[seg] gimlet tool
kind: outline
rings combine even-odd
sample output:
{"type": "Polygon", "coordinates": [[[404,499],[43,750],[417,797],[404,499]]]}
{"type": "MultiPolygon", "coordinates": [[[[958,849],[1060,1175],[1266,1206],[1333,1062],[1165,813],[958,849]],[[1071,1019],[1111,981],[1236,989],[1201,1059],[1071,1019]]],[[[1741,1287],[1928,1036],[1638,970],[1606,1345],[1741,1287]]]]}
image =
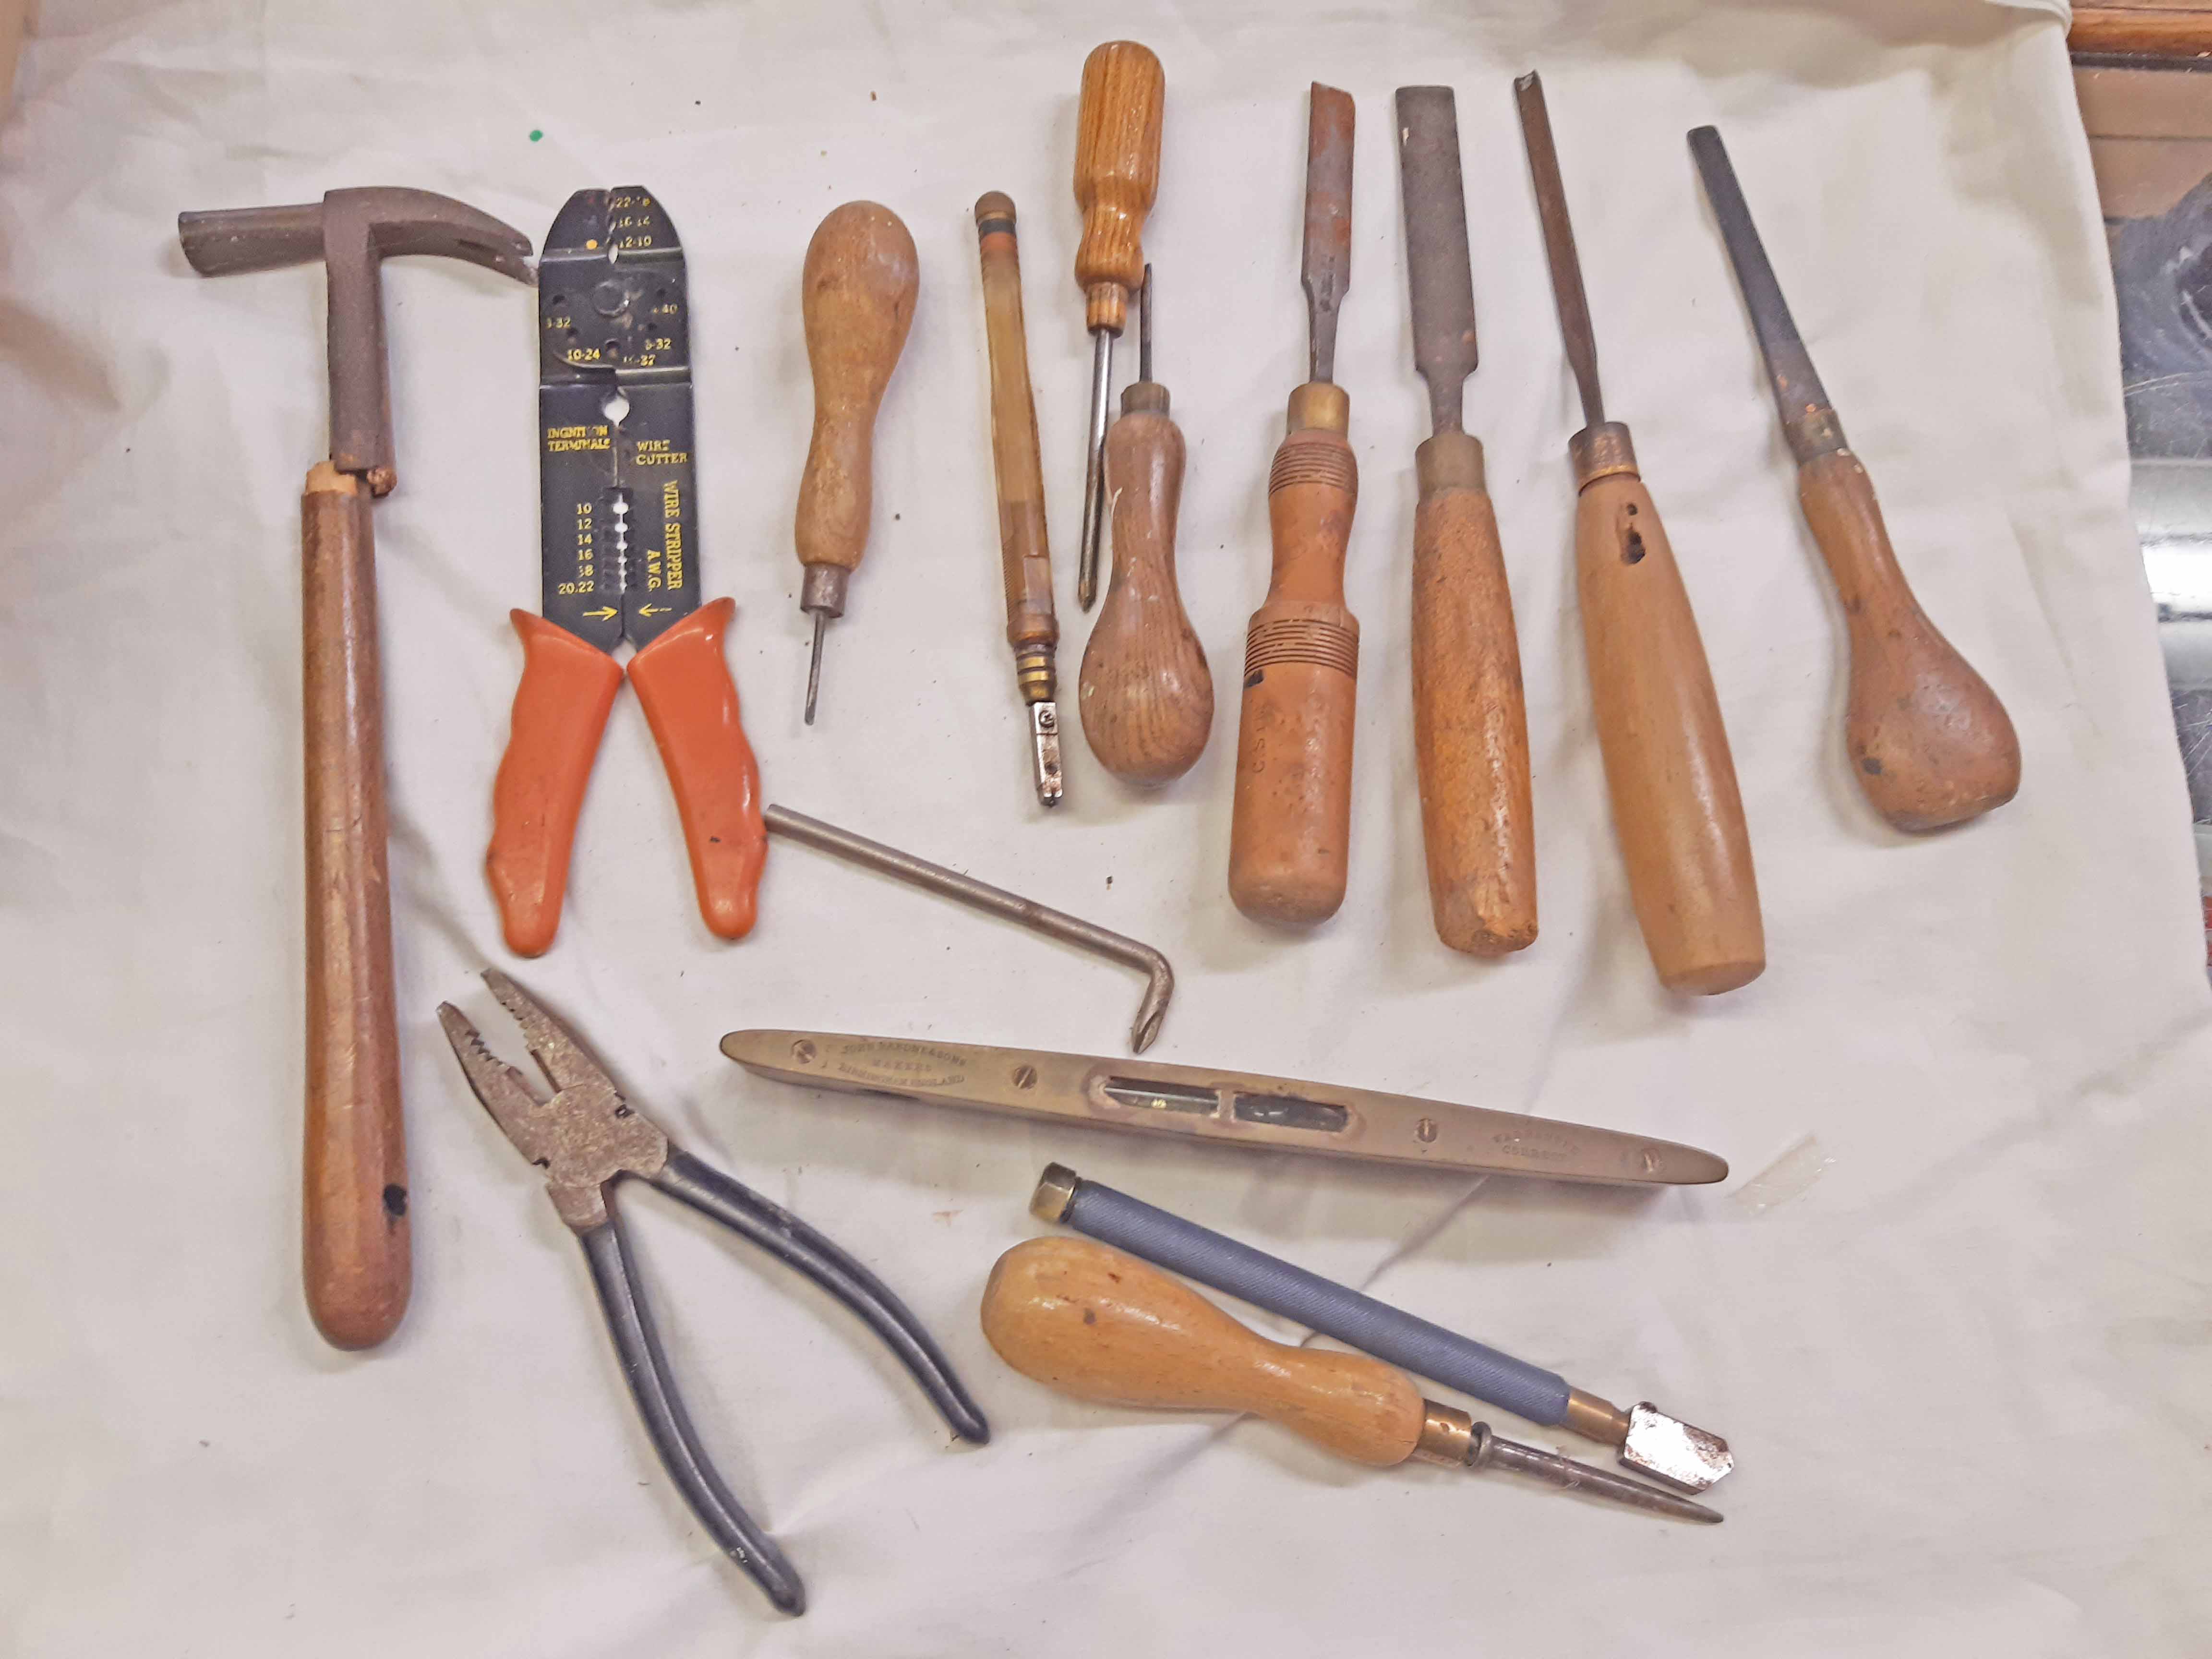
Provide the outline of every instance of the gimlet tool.
{"type": "Polygon", "coordinates": [[[1567,444],[1577,483],[1576,544],[1579,604],[1595,718],[1620,845],[1640,928],[1658,977],[1669,989],[1711,995],[1754,980],[1765,967],[1765,942],[1750,842],[1722,713],[1694,615],[1666,532],[1639,473],[1627,425],[1606,420],[1589,307],[1541,83],[1533,72],[1516,80],[1516,92],[1559,315],[1586,424],[1567,444]]]}
{"type": "Polygon", "coordinates": [[[1651,1513],[1710,1523],[1723,1517],[1704,1504],[1551,1452],[1504,1439],[1458,1408],[1424,1398],[1405,1374],[1367,1355],[1285,1346],[1260,1336],[1184,1285],[1128,1255],[1080,1239],[1037,1238],[1016,1245],[996,1262],[985,1288],[981,1318],[985,1337],[1008,1365],[1058,1392],[1095,1403],[1135,1407],[1248,1413],[1267,1418],[1343,1458],[1379,1468],[1417,1461],[1477,1470],[1508,1470],[1651,1513]]]}
{"type": "Polygon", "coordinates": [[[626,672],[611,653],[625,641],[635,650],[627,669],[665,763],[682,821],[702,919],[717,937],[735,940],[751,930],[766,845],[757,764],[744,734],[722,643],[735,602],[700,604],[686,263],[672,221],[650,191],[635,185],[574,193],[550,229],[539,265],[542,614],[510,613],[526,654],[508,741],[494,787],[494,831],[486,865],[509,949],[533,957],[551,945],[559,925],[577,818],[610,711],[626,672]]]}
{"type": "Polygon", "coordinates": [[[1688,139],[1768,371],[1787,441],[1797,463],[1801,505],[1837,588],[1848,629],[1850,672],[1844,735],[1853,772],[1870,804],[1899,830],[1921,833],[1963,823],[2013,799],[2020,782],[2021,751],[2010,719],[1990,688],[1926,617],[1897,561],[1867,470],[1850,449],[1779,289],[1720,136],[1710,125],[1690,131],[1688,139]]]}

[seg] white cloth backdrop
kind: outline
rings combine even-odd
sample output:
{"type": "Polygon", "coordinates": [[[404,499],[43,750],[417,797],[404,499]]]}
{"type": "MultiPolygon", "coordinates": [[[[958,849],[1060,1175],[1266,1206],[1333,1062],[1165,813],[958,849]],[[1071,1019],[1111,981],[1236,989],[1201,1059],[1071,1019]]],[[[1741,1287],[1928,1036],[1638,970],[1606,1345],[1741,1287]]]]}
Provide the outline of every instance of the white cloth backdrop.
{"type": "Polygon", "coordinates": [[[36,1655],[2182,1654],[2208,1629],[2207,1000],[2185,802],[2129,517],[2112,300],[2057,7],[1848,3],[447,5],[49,3],[0,134],[6,650],[0,653],[0,1629],[36,1655]],[[505,956],[479,869],[520,652],[505,621],[537,599],[530,296],[484,272],[425,260],[386,269],[401,486],[377,513],[386,650],[394,907],[417,1260],[415,1303],[397,1340],[364,1357],[317,1340],[295,1263],[302,1048],[296,489],[324,451],[319,270],[203,281],[173,242],[184,209],[402,182],[458,194],[538,236],[570,190],[641,182],[661,195],[690,256],[704,592],[734,594],[732,658],[771,796],[1159,942],[1181,985],[1157,1053],[1632,1127],[1722,1152],[1727,1188],[1641,1194],[1249,1158],[799,1091],[749,1079],[715,1040],[746,1025],[819,1027],[1116,1053],[1139,988],[1132,976],[786,844],[772,850],[756,934],[725,947],[703,932],[666,787],[634,700],[618,705],[586,805],[554,951],[536,963],[505,956]],[[1725,1527],[1656,1523],[1497,1479],[1333,1462],[1269,1425],[1080,1407],[1007,1370],[975,1322],[990,1262],[1036,1230],[1024,1200],[1052,1158],[1630,1401],[1646,1396],[1727,1435],[1740,1471],[1717,1492],[1725,1527]],[[972,203],[1003,188],[1020,209],[1033,366],[1072,677],[1086,629],[1071,599],[1087,362],[1068,198],[1078,69],[1110,33],[1150,43],[1166,70],[1166,148],[1146,246],[1158,269],[1158,369],[1190,442],[1181,562],[1221,704],[1201,763],[1156,799],[1109,780],[1072,744],[1070,804],[1049,822],[1029,797],[1001,617],[972,203]],[[1609,826],[1571,582],[1565,441],[1576,423],[1510,95],[1510,76],[1546,71],[1602,354],[1680,552],[1726,712],[1755,841],[1771,966],[1741,993],[1693,1006],[1658,989],[1637,937],[1609,826]],[[520,1052],[474,975],[489,963],[572,1012],[636,1096],[697,1152],[822,1225],[896,1283],[962,1366],[998,1430],[957,1450],[908,1382],[827,1298],[648,1192],[633,1224],[701,1434],[813,1592],[803,1620],[781,1622],[717,1555],[653,1462],[590,1297],[584,1265],[519,1158],[469,1097],[431,1016],[450,997],[520,1052]],[[1488,448],[1528,689],[1541,876],[1541,938],[1498,965],[1437,943],[1427,921],[1404,659],[1413,451],[1426,404],[1413,376],[1391,132],[1392,89],[1425,80],[1457,89],[1483,349],[1467,398],[1488,448]],[[1306,86],[1317,75],[1356,95],[1358,200],[1340,366],[1365,490],[1347,574],[1364,627],[1352,891],[1341,915],[1291,939],[1248,924],[1223,890],[1243,620],[1265,589],[1264,475],[1306,343],[1297,277],[1306,86]],[[1838,617],[1682,137],[1717,121],[1814,353],[1931,614],[2003,696],[2026,752],[2020,799],[1959,833],[1889,833],[1844,760],[1838,617]],[[801,728],[804,624],[789,524],[810,410],[797,276],[812,224],[835,203],[873,198],[913,228],[923,289],[880,425],[871,560],[831,641],[820,725],[801,728]]]}

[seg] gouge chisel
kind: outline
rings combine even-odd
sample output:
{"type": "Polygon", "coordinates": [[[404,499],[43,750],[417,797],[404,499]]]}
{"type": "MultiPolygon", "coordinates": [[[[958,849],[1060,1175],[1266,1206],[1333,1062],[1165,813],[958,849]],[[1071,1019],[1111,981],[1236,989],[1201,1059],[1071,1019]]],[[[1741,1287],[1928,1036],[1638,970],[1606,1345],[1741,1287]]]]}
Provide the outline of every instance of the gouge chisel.
{"type": "Polygon", "coordinates": [[[1924,832],[1963,823],[2011,799],[2019,787],[2021,753],[2010,719],[1992,690],[1924,614],[1896,560],[1869,475],[1850,447],[1782,295],[1719,134],[1710,125],[1692,131],[1687,137],[1767,367],[1787,441],[1798,465],[1800,501],[1842,602],[1849,638],[1850,681],[1845,732],[1854,773],[1869,802],[1900,831],[1924,832]]]}
{"type": "Polygon", "coordinates": [[[1698,627],[1668,537],[1638,471],[1627,425],[1605,419],[1589,309],[1541,84],[1533,72],[1516,80],[1516,91],[1565,349],[1579,392],[1586,425],[1568,441],[1577,483],[1576,542],[1579,604],[1595,717],[1617,834],[1641,931],[1659,978],[1669,989],[1711,995],[1745,985],[1764,970],[1765,943],[1750,843],[1725,727],[1698,627]]]}
{"type": "Polygon", "coordinates": [[[728,1033],[720,1045],[727,1057],[758,1074],[795,1084],[1105,1128],[1180,1136],[1265,1151],[1285,1151],[1457,1170],[1616,1184],[1705,1184],[1725,1179],[1728,1164],[1710,1152],[1636,1134],[1415,1097],[1252,1073],[1146,1061],[909,1039],[786,1030],[748,1030],[728,1033]]]}

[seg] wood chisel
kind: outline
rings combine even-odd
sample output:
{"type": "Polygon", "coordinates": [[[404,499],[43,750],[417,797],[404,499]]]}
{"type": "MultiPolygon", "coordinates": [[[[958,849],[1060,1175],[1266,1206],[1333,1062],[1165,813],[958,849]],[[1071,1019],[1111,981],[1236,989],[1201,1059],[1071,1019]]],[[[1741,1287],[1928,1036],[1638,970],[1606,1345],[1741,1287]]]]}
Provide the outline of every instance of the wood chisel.
{"type": "Polygon", "coordinates": [[[682,820],[702,917],[717,937],[736,940],[751,930],[766,846],[757,763],[745,736],[722,641],[735,606],[727,597],[701,605],[686,261],[672,222],[653,193],[635,185],[574,192],[548,232],[538,271],[542,617],[516,609],[510,617],[524,647],[524,669],[494,790],[493,834],[485,865],[510,950],[533,957],[551,946],[562,917],[577,819],[609,714],[626,672],[612,653],[626,641],[635,651],[627,667],[665,766],[682,820]]]}
{"type": "Polygon", "coordinates": [[[1725,1160],[1697,1148],[1622,1132],[1399,1095],[1240,1072],[1023,1049],[791,1030],[746,1030],[725,1035],[721,1051],[746,1069],[785,1082],[1012,1115],[1199,1139],[1266,1152],[1282,1151],[1567,1181],[1638,1185],[1707,1184],[1727,1177],[1725,1160]]]}
{"type": "Polygon", "coordinates": [[[1270,592],[1248,627],[1228,881],[1232,899],[1247,916],[1279,924],[1317,924],[1340,908],[1346,886],[1359,626],[1345,603],[1342,571],[1358,490],[1356,461],[1347,440],[1349,398],[1333,380],[1339,307],[1349,281],[1354,110],[1350,94],[1315,82],[1311,88],[1302,278],[1310,314],[1310,379],[1290,394],[1286,434],[1272,462],[1267,490],[1273,550],[1270,592]]]}
{"type": "Polygon", "coordinates": [[[1123,781],[1148,787],[1170,782],[1194,765],[1209,738],[1214,708],[1212,684],[1205,653],[1182,604],[1175,565],[1176,537],[1185,461],[1183,436],[1170,416],[1169,390],[1152,377],[1153,278],[1147,264],[1139,299],[1139,379],[1124,390],[1121,417],[1109,431],[1107,474],[1113,521],[1112,582],[1083,653],[1078,704],[1086,738],[1102,765],[1123,781]]]}
{"type": "Polygon", "coordinates": [[[1144,277],[1143,227],[1158,190],[1164,94],[1164,72],[1157,57],[1141,44],[1123,40],[1102,44],[1087,56],[1082,73],[1073,187],[1084,227],[1075,260],[1075,282],[1085,295],[1085,322],[1093,343],[1093,368],[1084,513],[1078,561],[1078,604],[1087,611],[1095,601],[1107,509],[1104,447],[1109,422],[1114,343],[1125,329],[1128,307],[1144,277]]]}
{"type": "Polygon", "coordinates": [[[826,623],[843,614],[850,580],[866,550],[872,516],[874,421],[908,333],[918,289],[917,256],[910,233],[895,213],[880,204],[864,201],[844,204],[823,218],[809,243],[802,273],[802,312],[815,398],[813,428],[797,507],[794,542],[804,572],[799,606],[814,620],[804,718],[810,726],[815,717],[826,623]]]}
{"type": "Polygon", "coordinates": [[[1720,136],[1708,125],[1689,132],[1688,140],[1768,370],[1787,441],[1798,465],[1801,504],[1838,590],[1848,629],[1850,676],[1844,733],[1853,770],[1867,799],[1894,828],[1909,832],[1929,831],[1965,822],[2011,799],[2019,787],[2021,754],[2012,723],[1995,693],[1925,616],[1896,559],[1870,480],[1846,440],[1778,287],[1720,136]]]}
{"type": "Polygon", "coordinates": [[[1045,1169],[1030,1201],[1032,1213],[1303,1325],[1410,1371],[1544,1425],[1563,1427],[1617,1449],[1622,1465],[1686,1492],[1707,1491],[1733,1470],[1733,1455],[1723,1438],[1642,1402],[1626,1410],[1567,1382],[1564,1377],[1422,1319],[1054,1164],[1045,1169]]]}
{"type": "Polygon", "coordinates": [[[1038,803],[1048,809],[1060,804],[1065,793],[1055,655],[1059,633],[1054,607],[1038,436],[1027,356],[1014,203],[1004,192],[990,191],[975,203],[990,380],[992,436],[1008,641],[1015,659],[1017,685],[1029,713],[1033,782],[1038,803]]]}
{"type": "Polygon", "coordinates": [[[1396,91],[1401,185],[1416,366],[1429,391],[1433,434],[1415,453],[1419,495],[1414,529],[1411,645],[1416,754],[1432,916],[1439,938],[1452,949],[1488,957],[1525,949],[1537,936],[1537,896],[1528,756],[1522,685],[1510,589],[1480,441],[1462,429],[1462,383],[1478,364],[1477,340],[1455,94],[1449,87],[1406,87],[1396,91]]]}
{"type": "Polygon", "coordinates": [[[1272,1420],[1341,1457],[1378,1468],[1416,1461],[1477,1469],[1506,1469],[1649,1512],[1710,1523],[1723,1518],[1710,1507],[1562,1455],[1498,1437],[1462,1410],[1424,1398],[1406,1375],[1366,1355],[1286,1346],[1262,1338],[1184,1285],[1135,1259],[1085,1240],[1038,1237],[1013,1247],[995,1264],[984,1291],[980,1317],[986,1339],[1008,1365],[1048,1387],[1088,1402],[1137,1407],[1248,1413],[1272,1420]]]}
{"type": "Polygon", "coordinates": [[[1533,72],[1516,80],[1516,91],[1560,322],[1586,424],[1568,441],[1578,487],[1576,532],[1579,600],[1595,718],[1620,846],[1641,932],[1661,981],[1673,990],[1710,994],[1732,990],[1756,978],[1765,965],[1764,938],[1749,838],[1719,703],[1690,603],[1664,529],[1638,471],[1628,427],[1605,419],[1589,314],[1541,84],[1533,72]]]}

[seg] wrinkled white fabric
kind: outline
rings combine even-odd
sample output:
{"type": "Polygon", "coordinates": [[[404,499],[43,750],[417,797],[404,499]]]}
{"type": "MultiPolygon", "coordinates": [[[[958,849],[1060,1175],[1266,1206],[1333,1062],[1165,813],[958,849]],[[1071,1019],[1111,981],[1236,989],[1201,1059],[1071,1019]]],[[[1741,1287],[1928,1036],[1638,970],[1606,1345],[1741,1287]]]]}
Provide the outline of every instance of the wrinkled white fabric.
{"type": "MultiPolygon", "coordinates": [[[[1365,3],[782,7],[49,3],[0,136],[0,1626],[28,1655],[2189,1654],[2209,1623],[2204,1079],[2212,1069],[2185,804],[2127,513],[2106,258],[2055,6],[1507,0],[1477,10],[1365,3]],[[1118,1053],[1139,988],[1131,975],[788,845],[773,848],[754,935],[714,943],[699,922],[666,783],[630,697],[617,704],[586,806],[556,946],[520,964],[503,951],[480,866],[520,651],[505,622],[538,598],[532,297],[482,271],[422,259],[386,269],[401,485],[377,510],[391,771],[394,916],[416,1252],[414,1302],[381,1351],[343,1356],[319,1342],[298,1290],[296,1192],[303,1038],[296,489],[323,447],[322,275],[196,278],[175,244],[179,209],[309,200],[332,185],[409,183],[458,195],[538,236],[572,190],[641,182],[663,198],[690,255],[704,592],[735,595],[731,656],[770,796],[1159,943],[1180,976],[1158,1054],[1634,1127],[1712,1147],[1736,1174],[1722,1189],[1634,1194],[1321,1164],[1066,1133],[756,1081],[722,1060],[722,1031],[810,1026],[1118,1053]],[[1053,1158],[1630,1401],[1645,1397],[1729,1437],[1739,1468],[1696,1530],[1565,1498],[1508,1478],[1333,1462],[1267,1424],[1090,1408],[1011,1372],[975,1320],[991,1262],[1036,1230],[1025,1196],[1053,1158]],[[1071,599],[1088,359],[1067,179],[1083,55],[1109,32],[1150,43],[1166,65],[1157,359],[1190,447],[1180,567],[1220,710],[1192,775],[1154,799],[1126,793],[1070,743],[1070,804],[1047,821],[1030,793],[1003,639],[972,203],[1005,189],[1020,210],[1030,345],[1072,681],[1087,624],[1071,599]],[[1571,479],[1563,454],[1577,424],[1514,116],[1510,77],[1544,70],[1583,252],[1611,410],[1632,428],[1692,594],[1727,717],[1757,852],[1771,966],[1752,987],[1685,1004],[1655,985],[1627,903],[1590,719],[1571,580],[1571,479]],[[476,1107],[431,1017],[450,998],[521,1049],[474,975],[489,963],[574,1016],[641,1103],[701,1156],[791,1206],[889,1278],[940,1336],[996,1427],[988,1449],[956,1449],[903,1375],[854,1322],[793,1275],[647,1191],[628,1200],[633,1233],[700,1434],[812,1592],[804,1620],[781,1621],[714,1551],[652,1461],[582,1263],[528,1170],[476,1107]],[[1466,416],[1486,447],[1516,605],[1535,771],[1542,935],[1524,957],[1482,965],[1437,945],[1427,918],[1405,658],[1413,454],[1427,416],[1411,361],[1389,94],[1407,81],[1457,89],[1483,356],[1466,416]],[[1320,76],[1359,101],[1353,277],[1338,362],[1364,495],[1347,571],[1364,632],[1351,894],[1340,916],[1305,939],[1247,923],[1224,891],[1244,619],[1265,590],[1265,477],[1286,392],[1304,377],[1297,276],[1306,83],[1320,76]],[[1881,824],[1855,788],[1842,748],[1838,611],[1795,501],[1793,474],[1682,135],[1715,120],[1926,608],[2017,722],[2026,757],[2020,799],[1954,834],[1908,840],[1881,824]],[[913,229],[923,271],[913,335],[879,420],[873,542],[833,629],[818,726],[800,724],[805,624],[790,521],[811,395],[797,302],[801,253],[831,205],[860,196],[892,204],[913,229]]],[[[1601,1457],[1595,1448],[1486,1410],[1501,1432],[1601,1457]]]]}

